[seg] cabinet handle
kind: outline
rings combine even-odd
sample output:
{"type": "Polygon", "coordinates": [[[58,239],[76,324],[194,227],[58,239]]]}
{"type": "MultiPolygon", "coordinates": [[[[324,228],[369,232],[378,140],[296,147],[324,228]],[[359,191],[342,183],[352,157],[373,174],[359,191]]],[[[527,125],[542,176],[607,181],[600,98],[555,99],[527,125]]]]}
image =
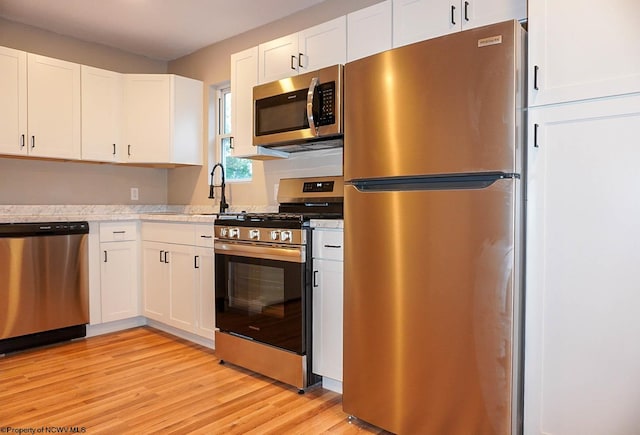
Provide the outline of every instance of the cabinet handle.
{"type": "Polygon", "coordinates": [[[163,262],[167,264],[169,263],[169,261],[167,255],[170,252],[168,251],[164,251],[164,260],[163,262]]]}
{"type": "Polygon", "coordinates": [[[113,153],[112,153],[115,157],[116,153],[116,145],[114,142],[113,147],[113,153]]]}
{"type": "Polygon", "coordinates": [[[199,269],[200,268],[199,263],[199,256],[197,255],[195,256],[194,257],[194,267],[195,269],[199,269]]]}
{"type": "Polygon", "coordinates": [[[539,90],[538,83],[538,74],[539,68],[536,64],[534,67],[534,82],[533,84],[534,90],[539,90]]]}
{"type": "Polygon", "coordinates": [[[206,239],[210,239],[213,237],[210,235],[202,235],[199,237],[206,239]]]}
{"type": "Polygon", "coordinates": [[[292,70],[296,70],[296,68],[294,66],[294,61],[296,57],[295,55],[291,55],[291,59],[290,64],[292,70]]]}
{"type": "Polygon", "coordinates": [[[339,249],[343,247],[340,245],[333,245],[325,244],[324,247],[327,248],[335,248],[339,249]]]}
{"type": "Polygon", "coordinates": [[[537,148],[539,147],[538,142],[538,134],[539,124],[535,123],[537,124],[534,124],[534,141],[533,145],[536,149],[537,148]]]}
{"type": "Polygon", "coordinates": [[[318,271],[316,270],[314,270],[313,273],[313,286],[314,288],[318,287],[317,279],[317,275],[318,271]]]}
{"type": "Polygon", "coordinates": [[[119,230],[121,231],[112,231],[113,234],[124,234],[127,232],[123,230],[119,230]]]}
{"type": "Polygon", "coordinates": [[[468,12],[469,3],[470,2],[466,1],[464,3],[464,17],[465,21],[469,21],[469,17],[468,12]]]}
{"type": "Polygon", "coordinates": [[[232,151],[234,148],[234,138],[232,135],[229,139],[229,147],[232,151]]]}
{"type": "Polygon", "coordinates": [[[129,143],[128,148],[128,152],[127,150],[128,156],[131,156],[131,146],[129,143]]]}
{"type": "Polygon", "coordinates": [[[298,65],[301,69],[303,67],[302,64],[302,59],[303,53],[299,53],[298,56],[298,65]]]}
{"type": "Polygon", "coordinates": [[[25,144],[25,134],[23,134],[21,135],[20,144],[20,148],[24,148],[25,144]]]}
{"type": "Polygon", "coordinates": [[[32,149],[35,148],[35,137],[36,136],[32,135],[32,143],[31,147],[32,149]]]}
{"type": "Polygon", "coordinates": [[[453,25],[457,24],[455,22],[455,9],[456,9],[454,5],[451,5],[451,24],[453,25]]]}
{"type": "Polygon", "coordinates": [[[163,262],[163,255],[165,251],[163,250],[160,251],[160,256],[159,261],[162,262],[163,262]]]}
{"type": "Polygon", "coordinates": [[[108,259],[107,252],[107,250],[102,251],[104,252],[104,263],[107,263],[108,259]]]}

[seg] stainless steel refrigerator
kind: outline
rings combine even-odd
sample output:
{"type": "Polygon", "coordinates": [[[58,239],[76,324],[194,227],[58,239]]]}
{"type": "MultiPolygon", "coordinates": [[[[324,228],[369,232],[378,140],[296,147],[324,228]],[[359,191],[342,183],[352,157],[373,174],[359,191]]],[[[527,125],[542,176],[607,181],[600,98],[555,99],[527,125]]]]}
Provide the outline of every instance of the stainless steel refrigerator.
{"type": "Polygon", "coordinates": [[[519,433],[521,429],[522,278],[523,208],[523,110],[525,33],[517,21],[508,21],[399,48],[349,63],[345,67],[345,127],[344,150],[345,204],[344,358],[343,407],[346,413],[398,434],[470,435],[519,433]]]}

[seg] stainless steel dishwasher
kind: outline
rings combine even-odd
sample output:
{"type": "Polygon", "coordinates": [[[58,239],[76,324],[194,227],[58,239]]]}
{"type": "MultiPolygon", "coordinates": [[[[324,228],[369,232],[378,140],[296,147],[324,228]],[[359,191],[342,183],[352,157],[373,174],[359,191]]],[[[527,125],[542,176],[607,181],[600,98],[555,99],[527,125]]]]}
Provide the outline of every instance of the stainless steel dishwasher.
{"type": "Polygon", "coordinates": [[[0,224],[0,354],[36,346],[85,336],[89,315],[88,271],[88,238],[89,226],[87,222],[48,222],[44,223],[20,223],[0,224]]]}

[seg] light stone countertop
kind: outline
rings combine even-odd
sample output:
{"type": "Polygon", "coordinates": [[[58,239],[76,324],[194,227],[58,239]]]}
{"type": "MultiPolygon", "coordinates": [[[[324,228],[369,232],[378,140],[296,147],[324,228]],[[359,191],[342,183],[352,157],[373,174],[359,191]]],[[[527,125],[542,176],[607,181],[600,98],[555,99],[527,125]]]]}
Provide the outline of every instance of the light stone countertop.
{"type": "Polygon", "coordinates": [[[311,228],[334,229],[344,229],[344,219],[311,219],[310,224],[311,228]]]}
{"type": "MultiPolygon", "coordinates": [[[[71,221],[86,221],[90,222],[132,220],[213,223],[217,215],[217,207],[209,206],[178,206],[156,205],[0,205],[0,223],[56,222],[71,221]]],[[[278,209],[271,206],[233,206],[228,212],[233,213],[238,213],[242,211],[253,212],[269,212],[278,209]]]]}

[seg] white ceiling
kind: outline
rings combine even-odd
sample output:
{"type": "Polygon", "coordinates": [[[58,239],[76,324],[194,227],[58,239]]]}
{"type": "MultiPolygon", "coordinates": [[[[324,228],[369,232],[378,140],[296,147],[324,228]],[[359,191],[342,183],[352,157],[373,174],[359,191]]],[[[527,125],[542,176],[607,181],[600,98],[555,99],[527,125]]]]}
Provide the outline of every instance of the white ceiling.
{"type": "Polygon", "coordinates": [[[8,20],[26,24],[83,40],[102,44],[159,60],[171,60],[184,56],[201,48],[284,17],[319,3],[324,0],[0,0],[0,16],[8,20]]]}

